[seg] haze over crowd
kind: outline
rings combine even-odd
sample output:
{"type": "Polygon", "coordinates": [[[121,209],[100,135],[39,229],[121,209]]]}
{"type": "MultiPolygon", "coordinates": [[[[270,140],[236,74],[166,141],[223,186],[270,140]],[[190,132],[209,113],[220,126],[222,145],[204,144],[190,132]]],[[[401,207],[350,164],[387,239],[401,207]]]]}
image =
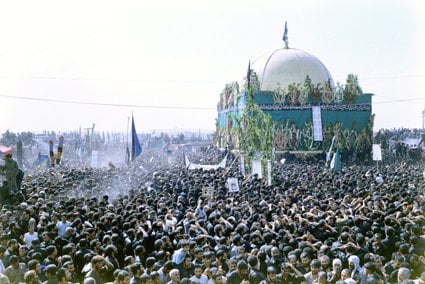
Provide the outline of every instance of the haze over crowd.
{"type": "Polygon", "coordinates": [[[216,104],[226,83],[242,80],[246,73],[248,61],[253,61],[264,53],[283,47],[282,37],[284,22],[289,22],[289,47],[304,50],[316,56],[328,67],[335,81],[343,82],[349,72],[358,75],[363,92],[374,93],[372,112],[376,114],[375,129],[404,127],[421,128],[421,113],[424,107],[424,34],[424,5],[422,1],[393,1],[295,1],[269,1],[265,4],[254,1],[187,1],[183,3],[172,1],[145,2],[133,1],[122,3],[99,1],[74,1],[70,3],[51,1],[29,1],[22,5],[13,1],[3,1],[0,5],[0,104],[4,106],[0,112],[0,133],[8,129],[15,132],[48,130],[65,131],[88,127],[95,123],[98,130],[126,132],[128,118],[133,111],[140,132],[152,129],[199,129],[211,131],[215,128],[216,104]]]}

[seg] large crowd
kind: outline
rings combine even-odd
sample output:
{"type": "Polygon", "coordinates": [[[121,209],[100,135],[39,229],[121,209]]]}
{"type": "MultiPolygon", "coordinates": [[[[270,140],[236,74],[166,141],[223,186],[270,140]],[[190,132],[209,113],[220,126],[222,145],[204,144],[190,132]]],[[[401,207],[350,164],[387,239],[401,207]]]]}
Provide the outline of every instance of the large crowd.
{"type": "MultiPolygon", "coordinates": [[[[425,233],[424,166],[423,161],[407,163],[401,160],[377,168],[375,164],[346,166],[340,171],[332,171],[321,161],[305,161],[295,160],[288,163],[273,163],[272,185],[254,175],[241,176],[237,163],[229,158],[227,167],[214,170],[188,170],[184,165],[183,155],[174,155],[173,164],[157,163],[153,152],[145,151],[143,155],[128,165],[116,166],[111,162],[108,167],[98,168],[65,163],[49,169],[36,168],[28,171],[19,189],[22,193],[21,200],[3,200],[0,215],[0,283],[56,284],[75,283],[99,284],[108,283],[126,284],[153,283],[309,283],[425,283],[425,233]],[[225,183],[230,177],[239,179],[239,191],[229,193],[225,183]],[[205,195],[205,187],[214,187],[213,194],[205,195]]],[[[218,151],[202,152],[204,162],[220,160],[218,151]]]]}

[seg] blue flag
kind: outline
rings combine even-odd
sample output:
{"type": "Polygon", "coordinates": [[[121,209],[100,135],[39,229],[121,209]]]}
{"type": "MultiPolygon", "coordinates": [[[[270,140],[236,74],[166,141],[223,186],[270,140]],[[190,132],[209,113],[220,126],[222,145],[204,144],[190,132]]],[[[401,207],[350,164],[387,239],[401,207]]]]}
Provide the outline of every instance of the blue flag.
{"type": "Polygon", "coordinates": [[[132,162],[136,157],[142,153],[142,147],[139,141],[136,131],[134,122],[134,118],[132,115],[132,131],[131,129],[132,136],[132,140],[131,157],[132,162]]]}
{"type": "Polygon", "coordinates": [[[285,25],[283,37],[283,41],[287,41],[288,39],[288,32],[287,23],[285,20],[285,25]]]}
{"type": "Polygon", "coordinates": [[[50,160],[48,155],[40,155],[39,158],[39,166],[42,168],[50,168],[50,160]]]}

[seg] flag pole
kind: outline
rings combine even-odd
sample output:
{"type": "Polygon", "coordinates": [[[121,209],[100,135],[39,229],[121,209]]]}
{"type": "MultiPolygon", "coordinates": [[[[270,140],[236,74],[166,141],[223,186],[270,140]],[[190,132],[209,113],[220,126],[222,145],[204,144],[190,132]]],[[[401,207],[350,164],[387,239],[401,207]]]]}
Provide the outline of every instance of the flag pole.
{"type": "Polygon", "coordinates": [[[128,143],[129,137],[128,139],[129,135],[129,119],[130,119],[128,115],[127,119],[128,117],[127,122],[127,132],[126,141],[127,139],[126,144],[126,154],[127,158],[126,156],[127,164],[131,163],[130,162],[129,151],[129,147],[128,143]]]}
{"type": "Polygon", "coordinates": [[[128,142],[129,138],[128,140],[129,132],[129,119],[130,119],[128,115],[127,119],[128,117],[127,122],[127,130],[126,143],[128,147],[128,142]]]}

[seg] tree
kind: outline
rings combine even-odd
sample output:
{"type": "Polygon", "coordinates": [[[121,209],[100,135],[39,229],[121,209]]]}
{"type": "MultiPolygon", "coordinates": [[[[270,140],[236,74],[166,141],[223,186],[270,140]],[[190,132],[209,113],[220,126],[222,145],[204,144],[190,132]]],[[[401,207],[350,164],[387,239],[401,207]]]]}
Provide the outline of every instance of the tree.
{"type": "Polygon", "coordinates": [[[343,91],[344,100],[346,104],[355,104],[357,100],[358,97],[362,94],[362,90],[359,85],[358,82],[358,77],[353,74],[349,74],[346,80],[346,84],[343,91]]]}
{"type": "Polygon", "coordinates": [[[231,116],[232,122],[232,131],[238,138],[239,149],[245,156],[248,161],[252,159],[255,153],[259,153],[263,159],[271,159],[272,157],[273,140],[274,132],[274,127],[272,119],[270,115],[266,115],[258,106],[254,101],[254,91],[252,87],[248,91],[248,99],[247,106],[243,113],[240,117],[231,116]]]}

